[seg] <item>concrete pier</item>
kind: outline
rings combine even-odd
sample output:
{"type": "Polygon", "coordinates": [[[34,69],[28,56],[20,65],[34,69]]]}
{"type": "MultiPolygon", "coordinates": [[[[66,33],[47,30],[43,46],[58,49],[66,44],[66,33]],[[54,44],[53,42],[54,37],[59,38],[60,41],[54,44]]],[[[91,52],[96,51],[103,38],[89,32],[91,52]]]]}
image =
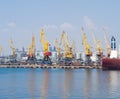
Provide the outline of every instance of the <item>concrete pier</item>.
{"type": "Polygon", "coordinates": [[[34,64],[36,65],[0,65],[0,68],[50,68],[50,69],[54,68],[58,69],[56,68],[67,69],[102,69],[102,66],[65,66],[51,65],[53,66],[45,65],[38,65],[34,64]]]}

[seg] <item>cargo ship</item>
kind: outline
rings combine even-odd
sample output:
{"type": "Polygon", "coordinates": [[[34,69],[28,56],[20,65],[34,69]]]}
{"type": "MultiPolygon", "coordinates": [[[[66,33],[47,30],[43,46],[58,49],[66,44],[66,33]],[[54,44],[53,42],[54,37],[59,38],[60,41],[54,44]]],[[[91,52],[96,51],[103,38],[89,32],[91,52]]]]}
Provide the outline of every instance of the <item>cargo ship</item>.
{"type": "Polygon", "coordinates": [[[102,61],[102,68],[105,69],[118,70],[120,70],[120,59],[118,58],[103,58],[102,61]]]}
{"type": "Polygon", "coordinates": [[[104,57],[102,60],[102,68],[105,69],[118,70],[120,70],[120,58],[118,58],[118,54],[116,48],[116,42],[115,37],[112,37],[111,40],[111,48],[110,57],[104,57]]]}

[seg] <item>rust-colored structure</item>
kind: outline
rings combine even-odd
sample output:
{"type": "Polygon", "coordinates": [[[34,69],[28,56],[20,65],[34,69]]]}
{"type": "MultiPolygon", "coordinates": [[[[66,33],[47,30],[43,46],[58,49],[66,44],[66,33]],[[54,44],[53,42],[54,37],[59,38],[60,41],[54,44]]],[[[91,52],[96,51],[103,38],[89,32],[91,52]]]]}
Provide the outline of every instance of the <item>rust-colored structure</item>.
{"type": "Polygon", "coordinates": [[[103,58],[102,61],[102,68],[105,69],[118,70],[120,70],[120,59],[118,58],[103,58]]]}

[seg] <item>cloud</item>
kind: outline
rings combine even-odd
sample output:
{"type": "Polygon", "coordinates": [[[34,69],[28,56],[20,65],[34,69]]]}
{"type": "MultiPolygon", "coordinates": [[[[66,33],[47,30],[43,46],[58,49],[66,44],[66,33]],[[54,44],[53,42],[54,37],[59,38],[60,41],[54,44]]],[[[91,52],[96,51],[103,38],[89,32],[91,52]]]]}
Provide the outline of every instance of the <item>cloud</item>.
{"type": "Polygon", "coordinates": [[[15,28],[16,27],[16,23],[15,22],[11,22],[6,25],[10,28],[15,28]]]}
{"type": "Polygon", "coordinates": [[[5,34],[5,32],[9,32],[15,29],[16,27],[16,23],[14,22],[10,22],[4,25],[1,25],[0,28],[0,32],[4,32],[5,34]]]}
{"type": "Polygon", "coordinates": [[[84,22],[86,26],[90,29],[95,29],[95,27],[94,23],[88,16],[84,16],[84,22]]]}
{"type": "Polygon", "coordinates": [[[52,31],[50,30],[54,31],[57,31],[66,30],[64,31],[69,30],[73,30],[75,28],[72,24],[64,22],[63,24],[57,25],[51,24],[53,25],[50,24],[44,25],[43,28],[44,29],[47,31],[52,31]]]}
{"type": "Polygon", "coordinates": [[[74,29],[74,27],[69,23],[65,23],[67,22],[64,23],[60,25],[60,29],[65,30],[74,29]]]}
{"type": "Polygon", "coordinates": [[[46,30],[57,30],[59,28],[55,25],[45,25],[42,27],[46,30]]]}

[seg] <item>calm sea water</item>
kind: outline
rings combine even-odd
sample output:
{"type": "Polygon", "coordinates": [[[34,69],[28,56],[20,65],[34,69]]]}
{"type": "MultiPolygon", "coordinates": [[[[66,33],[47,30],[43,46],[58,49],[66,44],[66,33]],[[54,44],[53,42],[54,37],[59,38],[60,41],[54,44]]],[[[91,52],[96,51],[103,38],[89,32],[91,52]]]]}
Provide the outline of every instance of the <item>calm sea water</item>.
{"type": "Polygon", "coordinates": [[[0,68],[0,99],[120,99],[120,71],[105,71],[94,69],[65,69],[42,69],[36,68],[38,69],[26,68],[28,69],[22,68],[0,68]]]}

